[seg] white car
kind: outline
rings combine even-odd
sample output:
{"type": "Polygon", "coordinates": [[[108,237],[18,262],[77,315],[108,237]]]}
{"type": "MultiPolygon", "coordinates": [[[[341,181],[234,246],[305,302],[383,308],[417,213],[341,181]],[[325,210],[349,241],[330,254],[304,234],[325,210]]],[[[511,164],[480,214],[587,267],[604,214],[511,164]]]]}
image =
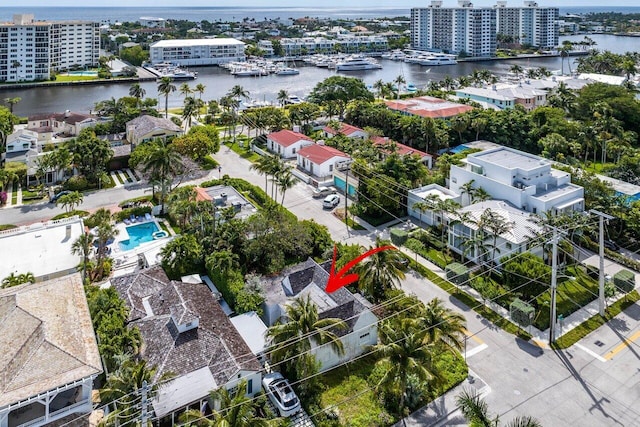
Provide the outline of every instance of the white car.
{"type": "Polygon", "coordinates": [[[300,401],[288,382],[280,373],[276,372],[265,375],[262,381],[264,389],[272,403],[277,409],[281,417],[288,417],[300,411],[301,409],[300,401]]]}
{"type": "Polygon", "coordinates": [[[332,209],[336,207],[340,202],[340,198],[337,194],[333,194],[328,196],[323,200],[323,208],[326,209],[332,209]]]}
{"type": "Polygon", "coordinates": [[[332,194],[336,194],[337,190],[331,187],[321,186],[313,190],[313,195],[312,193],[313,198],[322,198],[332,194]]]}

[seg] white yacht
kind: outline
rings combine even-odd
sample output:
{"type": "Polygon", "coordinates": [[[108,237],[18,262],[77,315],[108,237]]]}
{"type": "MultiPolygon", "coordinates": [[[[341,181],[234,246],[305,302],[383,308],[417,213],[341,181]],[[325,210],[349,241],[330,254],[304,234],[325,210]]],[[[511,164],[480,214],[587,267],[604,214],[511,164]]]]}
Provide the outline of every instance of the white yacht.
{"type": "Polygon", "coordinates": [[[359,56],[352,56],[336,64],[336,71],[357,71],[364,70],[381,69],[382,66],[370,58],[359,56]]]}
{"type": "Polygon", "coordinates": [[[289,67],[283,67],[274,72],[276,73],[275,74],[280,76],[289,75],[297,75],[301,72],[298,69],[289,67]]]}
{"type": "Polygon", "coordinates": [[[427,66],[452,65],[457,64],[456,57],[455,55],[452,55],[440,53],[433,53],[431,54],[425,55],[419,59],[416,63],[427,66]]]}

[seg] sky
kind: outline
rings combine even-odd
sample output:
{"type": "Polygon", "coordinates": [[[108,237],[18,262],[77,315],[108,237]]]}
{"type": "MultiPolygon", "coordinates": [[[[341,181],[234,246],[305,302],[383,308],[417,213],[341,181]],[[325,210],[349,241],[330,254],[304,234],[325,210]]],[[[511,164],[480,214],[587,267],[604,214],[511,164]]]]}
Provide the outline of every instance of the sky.
{"type": "MultiPolygon", "coordinates": [[[[185,0],[178,2],[174,0],[112,0],[108,1],[100,0],[83,0],[80,5],[90,7],[103,6],[116,7],[174,7],[178,5],[188,7],[228,7],[232,6],[243,7],[267,7],[328,8],[332,7],[353,8],[373,7],[406,8],[425,6],[431,2],[427,0],[418,1],[414,0],[326,0],[319,3],[310,1],[290,0],[185,0]]],[[[539,6],[555,6],[559,7],[580,6],[631,6],[634,0],[613,0],[605,2],[601,0],[538,0],[539,6]]],[[[49,0],[21,0],[19,6],[32,6],[50,7],[53,3],[49,0]]],[[[80,3],[76,0],[56,0],[54,5],[59,6],[78,7],[80,3]]],[[[495,0],[472,0],[474,6],[491,6],[495,4],[495,0]]],[[[443,0],[444,7],[458,5],[456,0],[443,0]]],[[[522,5],[522,0],[509,0],[508,5],[522,5]]]]}

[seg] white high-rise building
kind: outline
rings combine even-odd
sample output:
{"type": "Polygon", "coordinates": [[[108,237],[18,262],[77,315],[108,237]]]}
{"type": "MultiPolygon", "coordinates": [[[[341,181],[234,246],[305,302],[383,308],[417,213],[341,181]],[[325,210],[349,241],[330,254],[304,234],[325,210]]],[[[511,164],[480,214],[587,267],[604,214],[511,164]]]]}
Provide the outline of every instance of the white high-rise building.
{"type": "Polygon", "coordinates": [[[558,46],[558,25],[559,9],[554,7],[539,7],[536,1],[524,1],[524,5],[520,7],[508,7],[506,1],[500,0],[496,5],[497,33],[503,35],[511,37],[514,42],[545,48],[550,48],[558,46]]]}
{"type": "Polygon", "coordinates": [[[427,8],[412,8],[411,13],[411,40],[412,48],[419,50],[441,51],[458,54],[462,53],[474,57],[488,57],[495,55],[496,45],[496,10],[490,7],[482,8],[474,8],[472,3],[466,0],[458,0],[458,7],[442,7],[442,0],[433,0],[427,8]]]}
{"type": "Polygon", "coordinates": [[[0,82],[9,82],[43,80],[49,79],[51,72],[63,71],[75,67],[89,67],[98,65],[100,42],[99,23],[86,21],[36,21],[33,14],[19,14],[13,16],[13,22],[7,23],[0,23],[0,82]]]}

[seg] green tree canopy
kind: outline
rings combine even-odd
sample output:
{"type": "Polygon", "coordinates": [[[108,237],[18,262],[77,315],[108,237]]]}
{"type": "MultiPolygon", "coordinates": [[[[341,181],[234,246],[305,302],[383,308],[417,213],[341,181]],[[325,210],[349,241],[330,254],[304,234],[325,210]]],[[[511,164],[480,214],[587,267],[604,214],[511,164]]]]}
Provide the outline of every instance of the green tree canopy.
{"type": "Polygon", "coordinates": [[[106,171],[106,165],[113,155],[113,152],[108,141],[98,138],[91,128],[86,128],[81,131],[78,137],[69,141],[66,146],[73,155],[73,161],[80,174],[86,177],[89,182],[96,184],[98,183],[98,178],[102,173],[106,171]]]}

